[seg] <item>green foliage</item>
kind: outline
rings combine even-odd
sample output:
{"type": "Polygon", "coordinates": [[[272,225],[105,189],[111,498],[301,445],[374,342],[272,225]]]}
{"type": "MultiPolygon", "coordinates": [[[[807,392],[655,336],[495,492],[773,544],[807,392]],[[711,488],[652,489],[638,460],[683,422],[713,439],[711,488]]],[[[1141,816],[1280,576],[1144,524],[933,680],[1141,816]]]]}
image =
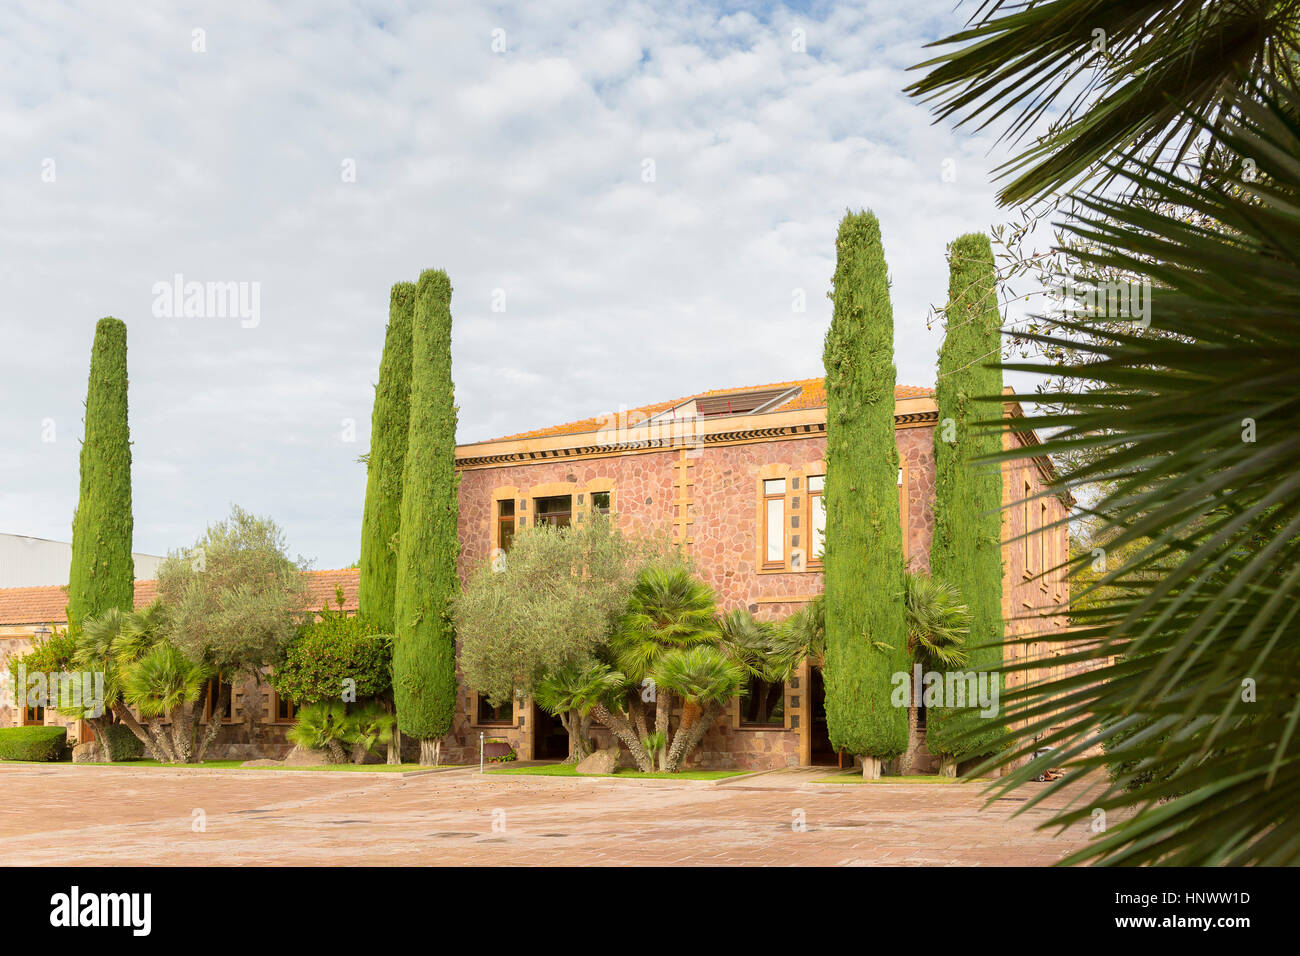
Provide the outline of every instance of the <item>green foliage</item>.
{"type": "Polygon", "coordinates": [[[377,754],[380,745],[387,745],[393,740],[396,723],[396,716],[376,701],[356,706],[350,709],[347,715],[347,742],[353,746],[358,746],[373,754],[377,754]]]}
{"type": "MultiPolygon", "coordinates": [[[[1037,744],[1056,747],[1068,780],[1116,763],[1141,768],[1147,782],[1117,780],[1052,818],[1051,824],[1074,825],[1097,810],[1137,809],[1066,862],[1189,865],[1279,865],[1300,863],[1300,758],[1295,731],[1300,710],[1300,493],[1300,403],[1296,401],[1295,370],[1300,348],[1300,238],[1295,211],[1300,205],[1300,99],[1291,87],[1264,85],[1257,94],[1232,101],[1238,115],[1215,131],[1227,149],[1254,162],[1254,171],[1203,185],[1149,164],[1126,169],[1177,210],[1196,210],[1209,227],[1101,195],[1086,198],[1087,213],[1066,225],[1088,250],[1079,253],[1086,266],[1132,270],[1150,278],[1155,289],[1149,330],[1106,331],[1085,314],[1070,323],[1099,360],[1053,371],[1100,384],[1059,396],[1066,412],[1049,421],[1058,431],[1041,449],[1100,448],[1106,453],[1061,475],[1067,487],[1106,476],[1109,489],[1091,508],[1114,532],[1109,569],[1096,584],[1104,604],[1092,627],[1046,639],[1067,677],[1006,692],[1003,717],[1027,722],[1019,742],[1001,760],[1020,758],[1037,744]],[[1108,735],[1107,754],[1095,752],[1108,735]],[[1136,554],[1122,550],[1145,541],[1136,554]]],[[[1016,787],[1027,774],[1019,769],[997,784],[1016,787]]]]}
{"type": "Polygon", "coordinates": [[[669,690],[687,700],[701,705],[725,703],[743,692],[749,675],[744,667],[717,646],[703,644],[676,649],[662,655],[653,671],[658,688],[669,690]]]}
{"type": "Polygon", "coordinates": [[[127,329],[122,321],[107,316],[97,323],[91,361],[85,413],[85,432],[80,459],[80,494],[73,520],[68,615],[71,623],[113,607],[130,612],[134,603],[134,567],[132,553],[133,522],[131,488],[131,456],[128,420],[127,329]]]}
{"type": "Polygon", "coordinates": [[[566,529],[542,525],[519,532],[505,561],[481,566],[453,602],[452,615],[460,645],[459,662],[467,684],[497,705],[519,694],[533,694],[544,676],[557,673],[570,664],[580,667],[600,651],[626,606],[639,570],[652,548],[651,544],[623,536],[606,516],[594,513],[566,529]]]}
{"type": "Polygon", "coordinates": [[[296,635],[307,593],[302,576],[304,562],[289,559],[282,531],[271,519],[254,516],[235,505],[229,519],[212,524],[188,553],[173,552],[158,570],[158,595],[167,608],[166,637],[195,661],[203,661],[230,679],[239,673],[251,674],[276,663],[284,645],[296,635]]]}
{"type": "Polygon", "coordinates": [[[909,645],[916,661],[928,669],[964,668],[970,663],[966,645],[970,632],[970,612],[956,587],[924,573],[909,571],[905,574],[905,603],[909,645]]]}
{"type": "Polygon", "coordinates": [[[296,635],[287,645],[269,680],[279,695],[298,705],[342,699],[346,687],[351,686],[358,700],[384,696],[390,691],[392,679],[392,651],[390,635],[373,633],[369,619],[322,607],[319,620],[303,624],[296,635]]]}
{"type": "MultiPolygon", "coordinates": [[[[934,432],[935,482],[934,530],[929,560],[934,577],[955,587],[969,608],[969,638],[966,642],[966,667],[978,672],[996,672],[1001,667],[1003,638],[1002,477],[998,467],[984,460],[1001,451],[1001,338],[993,253],[987,236],[976,232],[959,237],[950,246],[949,300],[945,311],[945,336],[940,350],[936,394],[938,422],[934,432]]],[[[1003,731],[998,717],[982,718],[973,708],[935,708],[927,714],[927,745],[934,754],[965,758],[993,752],[1003,731]]]]}
{"type": "Polygon", "coordinates": [[[183,706],[194,704],[202,698],[206,682],[217,673],[208,665],[193,661],[179,648],[172,644],[164,642],[155,645],[126,670],[122,690],[122,696],[126,704],[135,709],[145,718],[165,718],[183,706]]]}
{"type": "Polygon", "coordinates": [[[557,716],[575,711],[581,716],[586,716],[598,702],[615,707],[617,697],[627,691],[622,675],[611,671],[609,667],[597,661],[588,661],[582,664],[569,663],[540,679],[533,692],[535,703],[551,714],[557,716]]]}
{"type": "Polygon", "coordinates": [[[404,465],[395,608],[393,679],[400,731],[423,741],[440,738],[451,730],[456,704],[455,641],[448,606],[458,587],[458,477],[455,471],[455,439],[457,416],[451,372],[451,285],[444,271],[425,270],[417,285],[412,338],[413,365],[408,449],[404,465]]]}
{"type": "Polygon", "coordinates": [[[831,743],[836,749],[890,760],[904,751],[907,741],[907,713],[890,705],[890,676],[910,668],[902,606],[903,560],[897,488],[898,458],[894,427],[893,321],[879,224],[871,212],[845,215],[838,232],[833,316],[823,352],[828,406],[825,557],[826,707],[831,743]]]}
{"type": "Polygon", "coordinates": [[[1228,4],[1203,0],[1053,0],[1015,4],[1004,1],[983,4],[969,27],[932,45],[961,47],[918,65],[931,71],[907,89],[910,93],[938,99],[940,116],[959,115],[986,126],[1005,115],[1015,117],[1005,135],[1015,140],[1053,107],[1060,111],[1050,132],[1002,167],[1006,174],[1020,172],[998,197],[1003,204],[1025,201],[1071,184],[1123,151],[1189,157],[1195,140],[1231,112],[1236,99],[1252,95],[1252,77],[1271,72],[1294,86],[1300,46],[1298,0],[1247,0],[1228,4]],[[1084,86],[1097,95],[1073,97],[1084,86]]]}
{"type": "Polygon", "coordinates": [[[107,737],[110,750],[114,761],[131,761],[143,759],[145,752],[144,744],[127,726],[120,724],[111,724],[96,733],[100,739],[107,737]]]}
{"type": "Polygon", "coordinates": [[[391,544],[400,527],[403,472],[407,449],[410,412],[412,354],[412,327],[416,288],[413,283],[400,282],[391,287],[390,312],[372,414],[371,444],[367,459],[367,483],[362,527],[359,596],[360,613],[375,631],[391,634],[394,630],[394,608],[397,568],[397,555],[391,544]]]}
{"type": "Polygon", "coordinates": [[[48,726],[30,726],[0,729],[0,760],[44,762],[63,760],[67,751],[67,728],[48,726]]]}
{"type": "Polygon", "coordinates": [[[286,736],[289,741],[305,749],[328,749],[339,760],[343,755],[343,745],[350,742],[354,729],[348,720],[345,707],[341,702],[329,701],[309,705],[298,711],[295,724],[288,730],[286,736]]]}
{"type": "Polygon", "coordinates": [[[712,590],[695,576],[685,564],[679,561],[651,563],[641,571],[632,590],[627,608],[611,638],[610,644],[616,666],[630,681],[637,682],[648,676],[654,676],[656,664],[669,652],[708,642],[716,637],[716,602],[712,590]]]}

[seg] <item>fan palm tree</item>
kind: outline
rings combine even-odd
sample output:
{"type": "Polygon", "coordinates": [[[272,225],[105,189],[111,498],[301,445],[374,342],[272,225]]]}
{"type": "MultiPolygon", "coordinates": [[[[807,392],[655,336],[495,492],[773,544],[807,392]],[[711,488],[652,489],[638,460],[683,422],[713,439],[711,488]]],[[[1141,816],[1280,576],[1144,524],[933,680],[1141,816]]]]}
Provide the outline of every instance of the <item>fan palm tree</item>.
{"type": "Polygon", "coordinates": [[[308,705],[297,711],[296,722],[285,735],[293,743],[305,749],[328,750],[333,763],[346,763],[348,758],[343,745],[355,736],[344,705],[337,701],[326,701],[308,705]]]}
{"type": "Polygon", "coordinates": [[[151,735],[169,762],[190,763],[194,760],[196,743],[194,707],[202,701],[207,681],[214,675],[212,669],[205,664],[193,661],[178,648],[168,642],[160,642],[126,667],[122,688],[122,699],[128,705],[137,709],[150,723],[151,735]],[[159,724],[162,719],[172,719],[172,730],[169,741],[159,724]]]}
{"type": "MultiPolygon", "coordinates": [[[[909,570],[905,572],[904,596],[906,628],[910,654],[916,665],[924,670],[945,671],[965,666],[968,658],[964,646],[969,633],[970,615],[968,606],[962,603],[959,590],[954,586],[921,572],[909,570]]],[[[909,695],[907,749],[899,761],[898,773],[907,773],[915,757],[920,703],[909,695]]]]}
{"type": "MultiPolygon", "coordinates": [[[[650,564],[642,571],[632,592],[627,611],[612,634],[610,645],[616,667],[628,680],[636,684],[654,680],[654,670],[660,658],[669,651],[709,642],[716,637],[716,605],[713,591],[680,562],[650,564]]],[[[669,724],[673,695],[661,689],[655,681],[654,686],[655,718],[653,728],[644,726],[644,716],[638,708],[634,714],[640,739],[649,738],[651,729],[667,738],[671,735],[669,724]]],[[[658,759],[661,771],[666,765],[667,755],[660,749],[658,759]]]]}
{"type": "Polygon", "coordinates": [[[1048,133],[1002,168],[1005,175],[1017,174],[999,196],[1003,204],[1023,202],[1064,187],[1106,166],[1120,151],[1131,150],[1175,163],[1191,154],[1198,137],[1229,119],[1240,100],[1253,96],[1252,77],[1269,74],[1294,87],[1296,58],[1300,55],[1300,0],[1040,0],[985,0],[966,29],[931,45],[954,48],[913,68],[929,71],[906,92],[936,101],[938,114],[985,126],[1011,116],[1003,136],[1019,140],[1054,106],[1061,114],[1048,133]]]}
{"type": "MultiPolygon", "coordinates": [[[[1046,636],[1061,647],[1055,661],[1066,677],[1015,688],[1003,697],[1003,717],[1027,724],[1012,746],[985,766],[1021,761],[1038,745],[1052,745],[1066,769],[1099,777],[1106,763],[1130,767],[1086,805],[1056,814],[1054,822],[1068,825],[1100,810],[1137,810],[1071,859],[1128,864],[1282,864],[1300,862],[1300,824],[1292,810],[1300,800],[1300,631],[1300,472],[1300,394],[1295,385],[1300,342],[1300,101],[1289,85],[1267,82],[1231,100],[1231,115],[1215,132],[1228,151],[1252,162],[1213,182],[1189,182],[1152,163],[1133,161],[1123,168],[1173,208],[1197,212],[1196,220],[1099,195],[1084,197],[1085,214],[1066,226],[1088,246],[1077,254],[1084,265],[1134,273],[1154,283],[1150,328],[1119,332],[1081,318],[1069,323],[1096,360],[1055,371],[1102,384],[1063,395],[1063,414],[1031,417],[1024,424],[1056,429],[1040,452],[1083,447],[1106,452],[1063,473],[1060,484],[1068,488],[1106,477],[1107,491],[1091,510],[1103,521],[1118,560],[1090,587],[1102,595],[1074,634],[1046,636]]],[[[1022,766],[998,784],[1015,787],[1036,771],[1022,766]]],[[[1055,784],[1024,804],[1027,809],[1055,790],[1055,784]]]]}
{"type": "Polygon", "coordinates": [[[696,708],[698,716],[689,721],[685,715],[669,747],[663,769],[676,773],[724,710],[731,699],[744,691],[748,676],[747,670],[719,647],[700,644],[691,647],[673,649],[659,657],[653,671],[657,687],[671,691],[696,708]]]}
{"type": "Polygon", "coordinates": [[[573,662],[542,679],[534,690],[534,701],[549,713],[558,717],[569,736],[569,752],[564,763],[579,763],[593,752],[589,734],[594,708],[599,704],[608,705],[612,698],[625,691],[626,683],[622,675],[597,660],[580,664],[573,662]]]}

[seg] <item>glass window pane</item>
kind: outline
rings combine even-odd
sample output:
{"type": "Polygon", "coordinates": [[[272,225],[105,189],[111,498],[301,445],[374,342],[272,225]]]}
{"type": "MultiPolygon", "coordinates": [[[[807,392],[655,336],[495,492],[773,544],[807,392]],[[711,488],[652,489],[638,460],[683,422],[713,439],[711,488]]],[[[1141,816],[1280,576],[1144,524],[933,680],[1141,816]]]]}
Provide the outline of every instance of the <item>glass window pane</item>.
{"type": "Polygon", "coordinates": [[[784,509],[784,499],[777,498],[767,500],[767,529],[766,562],[781,563],[784,558],[784,529],[783,525],[784,509]]]}
{"type": "Polygon", "coordinates": [[[769,479],[764,481],[764,495],[785,494],[785,479],[769,479]]]}
{"type": "Polygon", "coordinates": [[[825,476],[822,475],[818,476],[810,476],[808,480],[808,488],[809,492],[820,492],[824,490],[825,476]]]}
{"type": "Polygon", "coordinates": [[[593,492],[591,496],[592,506],[595,511],[605,514],[608,514],[610,510],[610,492],[605,491],[603,492],[593,492]]]}
{"type": "Polygon", "coordinates": [[[825,503],[823,495],[816,495],[811,499],[812,519],[812,531],[811,536],[812,556],[813,560],[821,560],[823,556],[826,519],[825,503]]]}

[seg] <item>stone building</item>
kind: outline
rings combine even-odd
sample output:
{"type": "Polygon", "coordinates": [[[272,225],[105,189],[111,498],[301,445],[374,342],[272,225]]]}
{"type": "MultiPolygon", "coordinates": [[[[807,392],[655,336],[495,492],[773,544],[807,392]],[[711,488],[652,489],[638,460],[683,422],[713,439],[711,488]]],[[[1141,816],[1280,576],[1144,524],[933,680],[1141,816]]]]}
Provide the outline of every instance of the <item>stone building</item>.
{"type": "MultiPolygon", "coordinates": [[[[822,486],[825,474],[826,400],[821,378],[709,393],[456,448],[460,478],[460,573],[464,579],[521,531],[539,523],[566,525],[585,513],[606,511],[626,533],[669,533],[693,558],[724,611],[743,606],[764,620],[785,618],[821,591],[820,538],[824,525],[822,486]]],[[[1003,610],[1009,634],[1026,635],[1067,629],[1068,584],[1060,568],[1068,554],[1068,528],[1053,526],[1068,514],[1069,501],[1053,496],[1037,497],[1052,474],[1031,430],[1007,433],[1006,447],[1024,448],[1023,458],[1003,464],[1003,610]]],[[[784,687],[753,687],[706,736],[690,763],[715,768],[763,768],[838,762],[827,737],[821,674],[816,662],[806,662],[784,687]]],[[[928,568],[935,488],[933,438],[938,415],[932,390],[901,386],[896,389],[895,428],[900,457],[898,489],[905,552],[911,567],[928,568]]],[[[568,739],[559,723],[527,699],[497,708],[462,684],[456,723],[443,746],[449,762],[477,762],[481,738],[509,741],[521,759],[563,758],[568,739]]],[[[213,756],[282,756],[293,709],[267,688],[257,701],[241,701],[213,756]]],[[[58,624],[64,599],[60,588],[0,589],[0,659],[24,649],[34,627],[58,624]]],[[[346,609],[356,610],[356,571],[329,571],[313,580],[313,608],[333,601],[335,588],[343,588],[346,609]]],[[[149,598],[151,582],[137,582],[137,605],[149,598]]],[[[0,724],[13,725],[19,715],[0,710],[0,724]]],[[[1009,401],[1004,414],[1019,417],[1022,410],[1009,401]]],[[[608,732],[596,728],[598,742],[608,741],[608,732]]]]}

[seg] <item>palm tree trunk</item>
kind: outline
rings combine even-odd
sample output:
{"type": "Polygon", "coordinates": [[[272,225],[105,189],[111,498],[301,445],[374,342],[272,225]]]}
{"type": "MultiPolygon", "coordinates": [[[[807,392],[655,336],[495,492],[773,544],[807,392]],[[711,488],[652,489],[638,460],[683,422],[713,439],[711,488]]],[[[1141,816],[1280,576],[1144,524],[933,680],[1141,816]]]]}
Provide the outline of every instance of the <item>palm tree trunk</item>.
{"type": "Polygon", "coordinates": [[[596,704],[593,710],[595,717],[608,727],[628,748],[637,764],[638,768],[644,772],[653,772],[654,766],[634,728],[628,721],[621,717],[616,716],[602,704],[596,704]]]}
{"type": "Polygon", "coordinates": [[[682,765],[698,745],[708,731],[725,709],[725,703],[712,703],[703,709],[700,718],[687,729],[684,719],[668,751],[666,765],[668,772],[678,773],[682,765]]]}
{"type": "MultiPolygon", "coordinates": [[[[673,695],[661,687],[656,686],[655,731],[660,734],[665,742],[669,739],[669,727],[673,695]]],[[[660,772],[667,771],[667,744],[658,751],[658,764],[660,772]]]]}
{"type": "Polygon", "coordinates": [[[149,730],[142,726],[126,706],[119,701],[112,705],[113,712],[121,723],[128,727],[132,732],[144,745],[151,758],[163,763],[168,762],[165,755],[149,730]]]}
{"type": "Polygon", "coordinates": [[[918,717],[919,712],[917,707],[913,705],[908,708],[908,732],[906,749],[898,764],[898,775],[902,776],[909,773],[914,762],[917,748],[916,741],[918,717]]]}

